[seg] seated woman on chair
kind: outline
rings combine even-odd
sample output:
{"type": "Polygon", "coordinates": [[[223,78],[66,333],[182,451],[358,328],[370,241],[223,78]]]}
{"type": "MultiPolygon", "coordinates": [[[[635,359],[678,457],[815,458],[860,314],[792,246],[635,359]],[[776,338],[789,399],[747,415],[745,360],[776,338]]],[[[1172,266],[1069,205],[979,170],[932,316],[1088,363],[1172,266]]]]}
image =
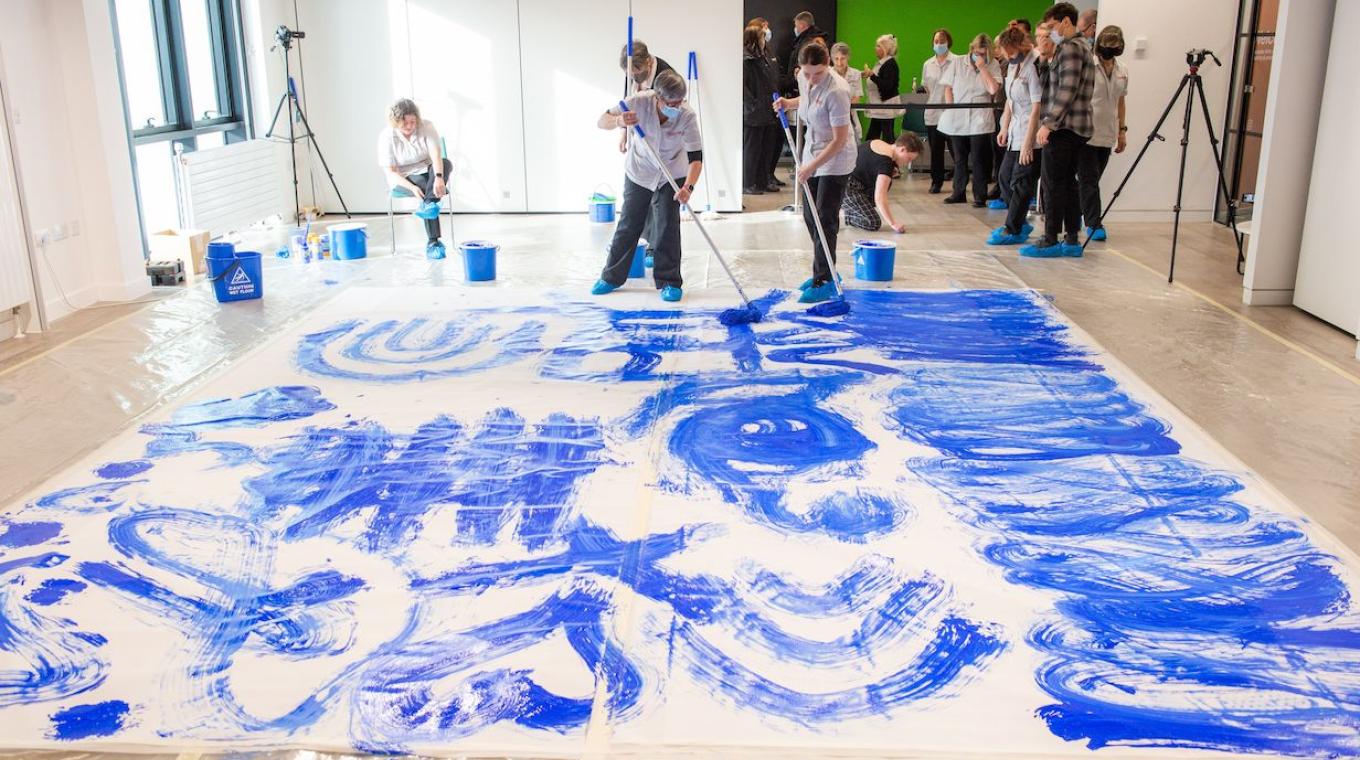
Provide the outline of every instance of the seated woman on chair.
{"type": "Polygon", "coordinates": [[[446,179],[451,171],[451,162],[442,155],[440,138],[433,124],[421,119],[419,109],[412,100],[403,98],[395,102],[389,109],[388,116],[390,126],[383,129],[378,138],[378,164],[385,172],[391,188],[402,188],[424,201],[414,215],[424,220],[427,237],[426,257],[441,260],[445,255],[445,247],[440,239],[439,200],[447,194],[446,179]]]}

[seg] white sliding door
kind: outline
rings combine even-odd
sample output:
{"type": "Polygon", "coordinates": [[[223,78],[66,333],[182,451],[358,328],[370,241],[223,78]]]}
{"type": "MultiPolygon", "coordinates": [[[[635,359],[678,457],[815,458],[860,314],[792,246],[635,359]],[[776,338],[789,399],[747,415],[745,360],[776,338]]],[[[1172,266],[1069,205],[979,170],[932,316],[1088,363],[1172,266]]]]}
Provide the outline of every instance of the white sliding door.
{"type": "MultiPolygon", "coordinates": [[[[19,189],[10,141],[8,114],[3,111],[8,108],[7,92],[0,91],[0,311],[34,301],[33,282],[25,236],[25,222],[19,196],[19,189]]],[[[7,87],[4,82],[0,82],[0,88],[7,87]]]]}

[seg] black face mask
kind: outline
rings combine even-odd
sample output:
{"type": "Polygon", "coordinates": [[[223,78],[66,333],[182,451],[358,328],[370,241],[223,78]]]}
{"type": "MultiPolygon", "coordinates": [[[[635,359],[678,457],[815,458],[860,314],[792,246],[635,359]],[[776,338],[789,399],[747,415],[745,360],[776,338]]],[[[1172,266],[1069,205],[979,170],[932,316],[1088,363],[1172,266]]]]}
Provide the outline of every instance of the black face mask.
{"type": "Polygon", "coordinates": [[[1123,51],[1123,47],[1112,48],[1110,47],[1097,47],[1096,50],[1097,54],[1104,60],[1110,60],[1117,56],[1121,55],[1123,51]]]}
{"type": "Polygon", "coordinates": [[[1010,64],[1019,66],[1024,60],[1027,54],[1021,53],[1014,56],[1009,59],[1010,64]]]}

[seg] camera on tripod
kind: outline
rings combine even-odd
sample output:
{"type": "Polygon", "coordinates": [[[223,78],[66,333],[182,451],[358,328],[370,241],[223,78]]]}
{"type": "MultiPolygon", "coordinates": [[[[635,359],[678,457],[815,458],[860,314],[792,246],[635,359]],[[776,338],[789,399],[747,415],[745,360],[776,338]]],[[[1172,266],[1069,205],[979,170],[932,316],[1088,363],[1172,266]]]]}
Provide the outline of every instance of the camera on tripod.
{"type": "Polygon", "coordinates": [[[1222,67],[1222,63],[1211,50],[1205,49],[1192,49],[1186,52],[1187,65],[1197,68],[1203,65],[1207,57],[1211,59],[1220,67],[1222,67]]]}
{"type": "Polygon", "coordinates": [[[291,30],[285,25],[280,25],[276,28],[275,35],[277,43],[286,49],[291,49],[293,39],[305,39],[306,33],[304,32],[291,30]]]}

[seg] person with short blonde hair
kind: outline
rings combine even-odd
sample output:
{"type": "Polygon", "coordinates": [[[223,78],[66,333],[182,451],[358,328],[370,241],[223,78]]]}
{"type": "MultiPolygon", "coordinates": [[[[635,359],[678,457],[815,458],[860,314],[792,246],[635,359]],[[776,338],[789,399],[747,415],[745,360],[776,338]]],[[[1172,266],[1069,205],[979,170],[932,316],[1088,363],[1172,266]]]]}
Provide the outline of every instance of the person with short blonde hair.
{"type": "MultiPolygon", "coordinates": [[[[868,103],[897,104],[899,100],[900,86],[900,69],[895,57],[898,48],[896,38],[890,34],[884,34],[877,39],[875,45],[876,64],[872,70],[866,65],[863,70],[863,78],[868,81],[868,103]]],[[[869,128],[864,135],[867,140],[880,139],[890,143],[894,141],[896,132],[895,121],[899,112],[889,109],[867,110],[870,120],[869,128]]]]}
{"type": "MultiPolygon", "coordinates": [[[[837,42],[831,48],[832,69],[844,79],[849,87],[852,105],[863,101],[864,89],[862,79],[862,73],[849,65],[849,60],[851,53],[850,47],[844,42],[837,42]]],[[[863,136],[863,127],[857,113],[852,113],[852,125],[857,143],[863,136]]]]}
{"type": "MultiPolygon", "coordinates": [[[[965,203],[970,176],[973,192],[973,207],[986,207],[993,157],[992,142],[997,126],[992,108],[950,109],[940,119],[939,130],[950,137],[954,162],[953,192],[943,202],[950,204],[965,203]]],[[[993,59],[991,40],[987,34],[978,34],[971,43],[968,56],[955,59],[940,81],[946,103],[991,105],[993,96],[1000,88],[1000,68],[993,59]]]]}
{"type": "Polygon", "coordinates": [[[389,126],[380,131],[377,148],[378,164],[385,174],[391,187],[404,189],[423,202],[414,214],[423,220],[427,235],[426,255],[433,259],[445,258],[445,248],[440,239],[439,200],[448,193],[447,181],[452,169],[451,162],[443,154],[443,146],[433,123],[422,119],[419,108],[411,99],[401,98],[388,108],[389,126]]]}

